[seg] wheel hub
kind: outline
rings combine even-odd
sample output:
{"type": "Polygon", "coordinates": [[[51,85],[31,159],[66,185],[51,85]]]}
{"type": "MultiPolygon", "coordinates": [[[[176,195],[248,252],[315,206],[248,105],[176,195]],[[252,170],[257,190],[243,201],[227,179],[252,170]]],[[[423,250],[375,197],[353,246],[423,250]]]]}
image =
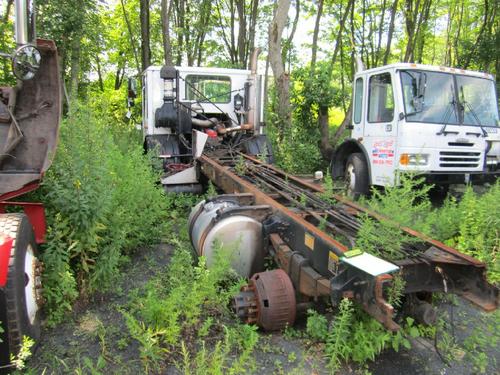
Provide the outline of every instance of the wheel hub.
{"type": "Polygon", "coordinates": [[[296,315],[296,305],[295,292],[291,281],[287,274],[281,269],[270,271],[255,274],[250,280],[249,285],[242,287],[241,292],[233,299],[233,307],[236,313],[245,323],[256,324],[266,330],[281,330],[288,326],[293,325],[296,315]]]}
{"type": "Polygon", "coordinates": [[[354,165],[349,163],[346,168],[346,174],[345,179],[346,177],[347,188],[348,192],[353,192],[355,187],[356,179],[354,168],[354,165]]]}
{"type": "Polygon", "coordinates": [[[42,294],[42,289],[41,276],[43,269],[43,264],[35,256],[32,247],[28,246],[25,257],[24,277],[25,279],[25,301],[27,314],[31,324],[33,324],[35,320],[37,312],[43,304],[44,300],[42,294]]]}

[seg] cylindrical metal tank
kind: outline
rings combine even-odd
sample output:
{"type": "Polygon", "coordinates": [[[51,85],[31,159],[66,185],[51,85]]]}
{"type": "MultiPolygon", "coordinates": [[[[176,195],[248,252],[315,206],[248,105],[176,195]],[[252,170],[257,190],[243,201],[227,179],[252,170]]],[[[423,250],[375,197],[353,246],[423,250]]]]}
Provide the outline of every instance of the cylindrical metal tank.
{"type": "Polygon", "coordinates": [[[208,268],[214,263],[216,246],[219,242],[231,258],[231,266],[242,277],[249,278],[255,273],[263,270],[264,254],[262,232],[262,224],[253,218],[242,214],[227,215],[223,213],[238,207],[238,203],[231,201],[202,201],[193,208],[189,217],[189,235],[197,256],[205,256],[208,268]]]}

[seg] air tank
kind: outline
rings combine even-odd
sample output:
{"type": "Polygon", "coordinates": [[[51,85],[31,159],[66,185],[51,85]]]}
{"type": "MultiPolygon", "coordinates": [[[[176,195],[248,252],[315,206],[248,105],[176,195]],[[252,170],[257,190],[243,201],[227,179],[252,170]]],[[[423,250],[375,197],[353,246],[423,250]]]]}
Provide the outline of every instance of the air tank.
{"type": "Polygon", "coordinates": [[[208,267],[212,266],[215,260],[215,251],[219,242],[231,258],[231,267],[242,277],[249,278],[255,273],[263,270],[264,256],[262,229],[262,224],[252,217],[238,213],[240,206],[236,201],[226,200],[228,201],[213,200],[215,201],[201,201],[192,209],[188,222],[190,239],[197,256],[204,256],[208,267]]]}

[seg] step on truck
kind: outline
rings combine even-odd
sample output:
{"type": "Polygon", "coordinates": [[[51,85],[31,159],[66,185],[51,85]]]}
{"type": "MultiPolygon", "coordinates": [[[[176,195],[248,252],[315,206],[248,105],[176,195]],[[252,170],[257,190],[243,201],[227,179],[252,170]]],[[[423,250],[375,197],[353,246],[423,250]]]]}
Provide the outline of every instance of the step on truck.
{"type": "Polygon", "coordinates": [[[355,197],[368,193],[370,186],[390,186],[398,183],[401,173],[412,173],[425,176],[427,181],[444,187],[454,184],[492,182],[500,173],[500,139],[499,116],[494,77],[490,74],[459,69],[408,63],[400,63],[367,70],[358,69],[353,84],[353,106],[349,137],[335,151],[331,163],[331,174],[334,179],[345,179],[349,195],[355,197]]]}
{"type": "Polygon", "coordinates": [[[61,83],[56,46],[53,41],[36,38],[33,13],[34,6],[33,2],[24,0],[15,0],[15,28],[16,46],[14,51],[0,51],[0,58],[11,60],[13,73],[18,83],[12,87],[0,87],[0,319],[2,331],[0,335],[0,365],[5,366],[10,363],[10,358],[18,353],[25,336],[37,340],[40,335],[40,315],[43,302],[41,283],[42,264],[39,259],[37,245],[45,242],[45,221],[44,208],[41,203],[18,201],[22,195],[37,189],[45,172],[49,168],[56,149],[61,112],[61,83]]]}

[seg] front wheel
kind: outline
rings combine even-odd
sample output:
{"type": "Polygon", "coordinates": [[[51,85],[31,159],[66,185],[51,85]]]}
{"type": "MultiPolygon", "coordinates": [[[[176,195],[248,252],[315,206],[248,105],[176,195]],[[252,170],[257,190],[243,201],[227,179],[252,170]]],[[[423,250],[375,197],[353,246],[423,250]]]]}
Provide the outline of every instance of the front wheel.
{"type": "Polygon", "coordinates": [[[357,199],[363,195],[367,195],[369,191],[369,184],[368,167],[365,160],[364,155],[360,153],[352,153],[347,160],[345,170],[345,179],[347,187],[347,195],[352,198],[357,199]]]}
{"type": "Polygon", "coordinates": [[[7,284],[0,293],[0,311],[3,331],[0,355],[2,364],[9,363],[10,356],[17,354],[23,342],[23,337],[27,336],[36,341],[40,338],[40,308],[42,304],[41,287],[41,264],[38,259],[37,248],[32,226],[25,214],[5,214],[0,216],[0,233],[13,239],[8,269],[7,284]]]}

